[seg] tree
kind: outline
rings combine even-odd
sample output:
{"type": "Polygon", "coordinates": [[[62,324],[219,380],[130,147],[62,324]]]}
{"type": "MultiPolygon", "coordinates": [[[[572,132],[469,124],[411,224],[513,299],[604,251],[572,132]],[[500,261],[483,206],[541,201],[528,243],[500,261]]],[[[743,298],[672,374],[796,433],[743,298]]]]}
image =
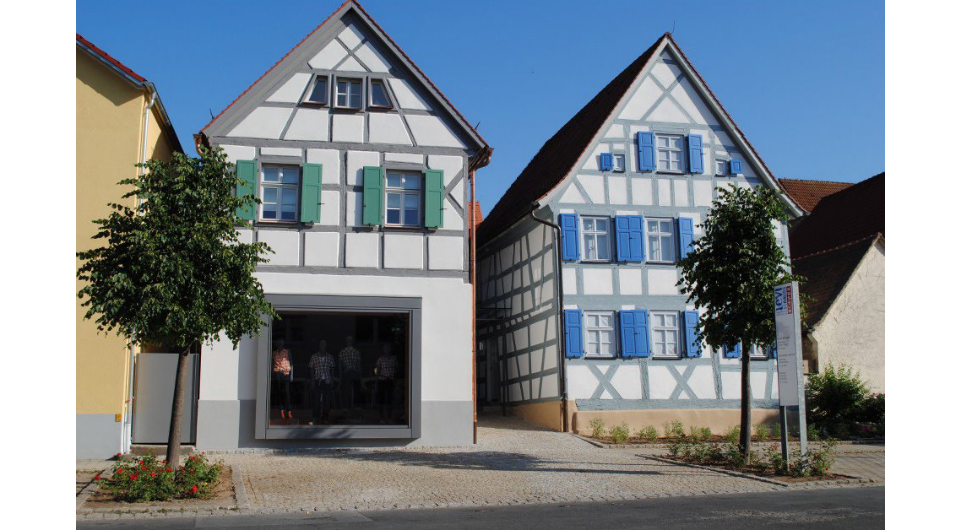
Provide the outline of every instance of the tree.
{"type": "Polygon", "coordinates": [[[741,366],[741,413],[740,446],[745,458],[749,461],[750,451],[751,417],[749,366],[751,345],[765,347],[774,345],[776,340],[773,286],[802,279],[789,272],[789,263],[784,252],[777,244],[773,228],[773,220],[787,221],[787,214],[776,194],[766,188],[755,191],[741,188],[721,189],[703,225],[704,236],[693,243],[693,249],[680,261],[681,279],[677,284],[702,314],[697,327],[698,340],[720,347],[734,348],[738,343],[742,343],[741,366]]]}
{"type": "Polygon", "coordinates": [[[274,308],[266,301],[261,284],[253,275],[258,263],[267,262],[263,255],[271,250],[263,243],[240,243],[236,226],[247,224],[237,215],[238,209],[253,208],[258,200],[251,195],[233,196],[239,181],[222,151],[201,150],[199,159],[175,152],[171,161],[152,160],[140,165],[142,175],[118,183],[133,188],[122,197],[138,199],[134,208],[112,202],[109,217],[93,221],[100,227],[94,239],[103,241],[103,246],[76,254],[83,262],[76,275],[85,284],[77,294],[87,309],[85,317],[96,321],[99,332],[115,331],[132,345],[162,344],[179,352],[167,452],[167,462],[179,466],[180,432],[188,353],[198,345],[218,339],[222,331],[235,347],[244,335],[259,335],[264,316],[277,317],[274,308]]]}

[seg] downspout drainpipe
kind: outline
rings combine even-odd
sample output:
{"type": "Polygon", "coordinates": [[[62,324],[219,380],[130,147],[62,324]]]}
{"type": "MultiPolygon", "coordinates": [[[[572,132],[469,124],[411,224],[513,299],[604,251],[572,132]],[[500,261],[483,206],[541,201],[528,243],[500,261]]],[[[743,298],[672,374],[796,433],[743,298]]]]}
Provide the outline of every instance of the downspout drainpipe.
{"type": "Polygon", "coordinates": [[[549,220],[539,218],[534,214],[540,205],[535,202],[531,207],[529,214],[533,220],[552,228],[554,232],[554,252],[556,257],[555,270],[555,276],[557,316],[558,327],[557,331],[558,351],[559,356],[558,363],[560,370],[561,417],[562,432],[569,432],[568,422],[567,395],[565,369],[565,342],[562,338],[561,331],[566,329],[563,315],[561,298],[563,291],[562,259],[559,247],[561,239],[561,227],[549,220]]]}
{"type": "Polygon", "coordinates": [[[476,377],[477,360],[476,307],[476,291],[477,285],[476,276],[476,246],[477,230],[474,206],[476,200],[475,195],[475,180],[476,170],[487,165],[492,154],[492,149],[486,146],[481,149],[474,162],[470,165],[468,175],[470,183],[470,198],[467,210],[469,217],[469,234],[471,301],[471,374],[473,409],[473,444],[476,445],[478,441],[478,401],[476,377]]]}
{"type": "MultiPolygon", "coordinates": [[[[132,411],[134,396],[134,384],[136,353],[135,347],[136,335],[136,330],[134,330],[130,342],[128,364],[129,368],[126,392],[126,397],[123,409],[123,434],[121,448],[121,453],[127,453],[131,450],[132,442],[132,411]]],[[[157,100],[157,92],[153,83],[145,83],[145,87],[149,96],[149,102],[144,108],[143,115],[142,142],[139,163],[144,164],[147,160],[148,138],[149,131],[150,113],[157,100]]],[[[140,166],[138,176],[142,178],[146,169],[140,166]]],[[[137,208],[141,205],[142,199],[137,197],[137,208]]]]}

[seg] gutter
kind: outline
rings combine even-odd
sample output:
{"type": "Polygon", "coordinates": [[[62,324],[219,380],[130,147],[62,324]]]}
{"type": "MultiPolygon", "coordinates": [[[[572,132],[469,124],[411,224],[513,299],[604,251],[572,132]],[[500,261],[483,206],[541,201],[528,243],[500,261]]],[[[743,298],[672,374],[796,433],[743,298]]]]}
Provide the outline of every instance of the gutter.
{"type": "Polygon", "coordinates": [[[561,227],[551,221],[539,218],[534,214],[539,207],[539,202],[533,202],[529,214],[530,218],[539,223],[552,228],[554,232],[554,245],[556,260],[555,268],[556,272],[556,279],[555,283],[557,315],[558,322],[557,333],[558,346],[557,350],[559,355],[558,364],[560,371],[561,417],[562,432],[568,432],[567,395],[565,369],[565,342],[561,337],[561,330],[565,330],[565,325],[562,308],[563,281],[562,276],[562,260],[559,245],[561,240],[560,233],[561,227]]]}

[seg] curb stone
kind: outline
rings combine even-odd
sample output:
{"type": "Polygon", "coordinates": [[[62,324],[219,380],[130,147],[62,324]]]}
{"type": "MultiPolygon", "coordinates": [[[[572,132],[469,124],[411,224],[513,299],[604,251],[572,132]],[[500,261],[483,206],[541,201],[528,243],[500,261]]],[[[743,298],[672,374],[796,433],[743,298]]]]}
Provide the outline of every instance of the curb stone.
{"type": "Polygon", "coordinates": [[[830,480],[814,481],[804,482],[793,484],[769,478],[722,468],[700,465],[649,455],[637,455],[642,457],[661,462],[685,466],[697,469],[712,471],[742,478],[750,479],[789,488],[803,488],[808,489],[823,486],[867,484],[876,484],[882,482],[874,479],[843,475],[845,478],[830,480]]]}
{"type": "Polygon", "coordinates": [[[234,491],[236,503],[239,512],[246,513],[252,511],[243,479],[240,464],[236,464],[231,466],[232,474],[232,480],[234,484],[234,491]]]}

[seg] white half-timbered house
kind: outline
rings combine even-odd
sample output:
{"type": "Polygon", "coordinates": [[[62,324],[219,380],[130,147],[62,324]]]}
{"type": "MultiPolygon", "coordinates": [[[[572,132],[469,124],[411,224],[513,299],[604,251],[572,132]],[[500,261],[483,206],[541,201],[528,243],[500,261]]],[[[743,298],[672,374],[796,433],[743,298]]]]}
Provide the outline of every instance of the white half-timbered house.
{"type": "MultiPolygon", "coordinates": [[[[720,431],[739,423],[741,355],[751,355],[751,381],[755,422],[773,421],[778,399],[775,362],[761,349],[740,347],[729,351],[695,343],[698,313],[679,291],[677,262],[688,250],[721,187],[768,187],[778,191],[793,216],[802,212],[783,192],[772,174],[668,32],[636,59],[547,141],[478,228],[478,387],[483,403],[506,405],[513,413],[553,428],[586,432],[592,419],[601,417],[608,426],[626,422],[634,429],[675,420],[720,431]]],[[[779,223],[774,227],[780,244],[788,252],[786,228],[779,223]]]]}
{"type": "Polygon", "coordinates": [[[491,149],[453,105],[356,1],[348,0],[198,133],[197,143],[224,150],[243,183],[236,192],[256,195],[262,204],[240,214],[252,223],[241,231],[242,240],[266,242],[274,252],[255,274],[282,318],[269,323],[258,338],[245,338],[235,350],[227,339],[201,350],[196,389],[196,444],[198,449],[340,445],[460,445],[474,442],[474,405],[472,391],[472,288],[469,282],[470,216],[466,214],[474,171],[487,164],[491,149]]]}

